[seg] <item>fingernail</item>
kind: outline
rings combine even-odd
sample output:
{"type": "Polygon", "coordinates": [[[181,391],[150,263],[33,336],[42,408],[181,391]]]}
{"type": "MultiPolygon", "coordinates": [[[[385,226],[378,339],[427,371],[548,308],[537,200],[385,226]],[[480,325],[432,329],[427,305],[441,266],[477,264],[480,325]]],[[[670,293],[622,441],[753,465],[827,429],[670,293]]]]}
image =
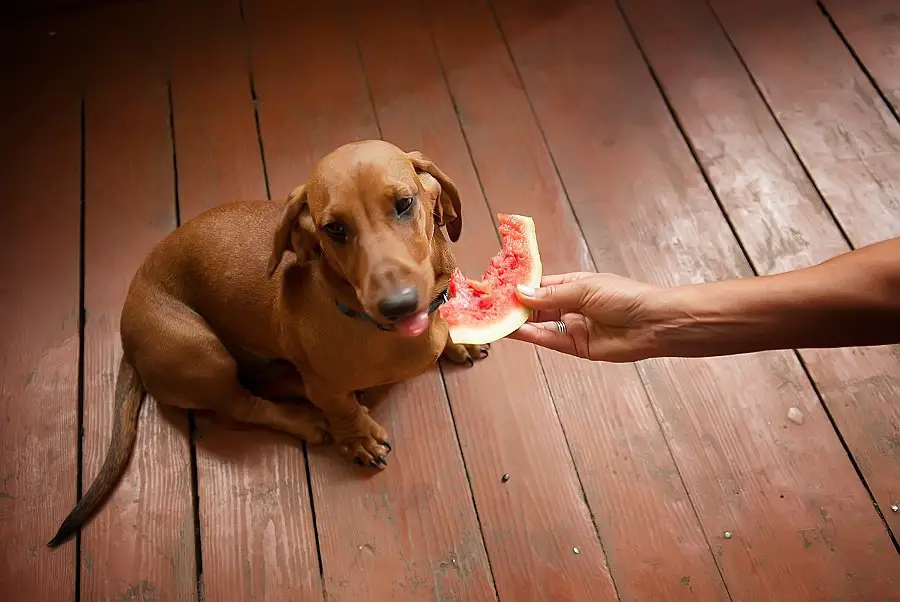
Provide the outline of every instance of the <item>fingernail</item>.
{"type": "Polygon", "coordinates": [[[520,294],[527,297],[535,297],[535,288],[525,285],[520,284],[516,286],[520,294]]]}

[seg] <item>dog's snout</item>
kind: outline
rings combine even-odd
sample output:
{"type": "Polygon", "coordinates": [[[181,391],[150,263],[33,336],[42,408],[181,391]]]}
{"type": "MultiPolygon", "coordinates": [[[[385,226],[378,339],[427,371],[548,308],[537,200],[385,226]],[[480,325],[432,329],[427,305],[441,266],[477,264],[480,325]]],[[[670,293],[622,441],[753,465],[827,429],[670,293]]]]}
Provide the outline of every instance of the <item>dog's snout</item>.
{"type": "Polygon", "coordinates": [[[398,320],[408,316],[417,310],[419,302],[419,295],[418,290],[414,287],[405,287],[381,299],[378,304],[379,311],[383,316],[389,320],[398,320]]]}

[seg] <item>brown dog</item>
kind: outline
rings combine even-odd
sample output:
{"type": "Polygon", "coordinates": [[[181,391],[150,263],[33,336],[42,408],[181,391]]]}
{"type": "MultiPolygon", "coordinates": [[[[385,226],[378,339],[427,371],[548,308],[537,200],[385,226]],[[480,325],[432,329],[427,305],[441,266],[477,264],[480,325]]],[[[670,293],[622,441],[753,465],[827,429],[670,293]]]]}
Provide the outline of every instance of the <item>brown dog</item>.
{"type": "Polygon", "coordinates": [[[344,457],[382,469],[392,448],[388,435],[357,401],[358,391],[401,381],[426,371],[442,354],[455,363],[470,363],[487,356],[487,347],[454,345],[449,339],[447,326],[436,310],[445,297],[455,260],[439,227],[445,226],[452,242],[458,239],[462,226],[460,199],[453,183],[439,168],[417,152],[409,153],[383,141],[367,141],[338,147],[316,165],[307,183],[291,192],[285,204],[269,201],[231,203],[211,210],[186,223],[157,244],[136,273],[124,304],[121,322],[123,352],[115,393],[115,417],[110,448],[97,478],[60,527],[50,546],[60,545],[90,517],[123,474],[135,440],[139,411],[145,390],[163,405],[213,411],[225,419],[286,431],[315,445],[334,439],[344,457]],[[279,404],[272,399],[305,398],[311,403],[279,404]]]}

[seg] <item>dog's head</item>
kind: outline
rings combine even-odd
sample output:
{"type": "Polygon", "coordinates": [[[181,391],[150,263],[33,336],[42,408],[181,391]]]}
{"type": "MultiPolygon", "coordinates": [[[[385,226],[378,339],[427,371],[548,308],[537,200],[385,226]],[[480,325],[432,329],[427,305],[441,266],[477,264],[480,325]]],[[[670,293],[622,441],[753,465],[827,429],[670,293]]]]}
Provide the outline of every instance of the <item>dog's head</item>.
{"type": "Polygon", "coordinates": [[[323,258],[323,273],[333,286],[352,290],[363,310],[380,323],[396,325],[398,331],[413,335],[421,333],[428,325],[427,310],[433,299],[436,275],[432,260],[432,244],[437,228],[445,226],[451,242],[458,240],[462,227],[461,205],[456,186],[438,167],[418,152],[407,153],[387,142],[372,140],[342,146],[325,156],[314,168],[309,180],[290,194],[275,234],[269,272],[273,274],[286,250],[293,249],[300,264],[319,258],[323,258]]]}

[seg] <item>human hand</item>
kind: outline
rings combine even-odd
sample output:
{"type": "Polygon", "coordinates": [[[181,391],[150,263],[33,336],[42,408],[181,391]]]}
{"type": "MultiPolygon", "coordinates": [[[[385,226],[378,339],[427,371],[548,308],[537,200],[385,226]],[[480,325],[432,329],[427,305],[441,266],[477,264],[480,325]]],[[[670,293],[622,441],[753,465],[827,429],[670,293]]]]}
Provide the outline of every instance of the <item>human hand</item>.
{"type": "Polygon", "coordinates": [[[655,348],[654,321],[648,300],[649,293],[659,291],[657,287],[616,275],[578,272],[544,277],[538,289],[518,288],[518,298],[533,311],[531,320],[508,337],[590,360],[613,362],[632,362],[660,355],[655,348]],[[565,332],[560,332],[556,321],[565,323],[565,332]]]}

